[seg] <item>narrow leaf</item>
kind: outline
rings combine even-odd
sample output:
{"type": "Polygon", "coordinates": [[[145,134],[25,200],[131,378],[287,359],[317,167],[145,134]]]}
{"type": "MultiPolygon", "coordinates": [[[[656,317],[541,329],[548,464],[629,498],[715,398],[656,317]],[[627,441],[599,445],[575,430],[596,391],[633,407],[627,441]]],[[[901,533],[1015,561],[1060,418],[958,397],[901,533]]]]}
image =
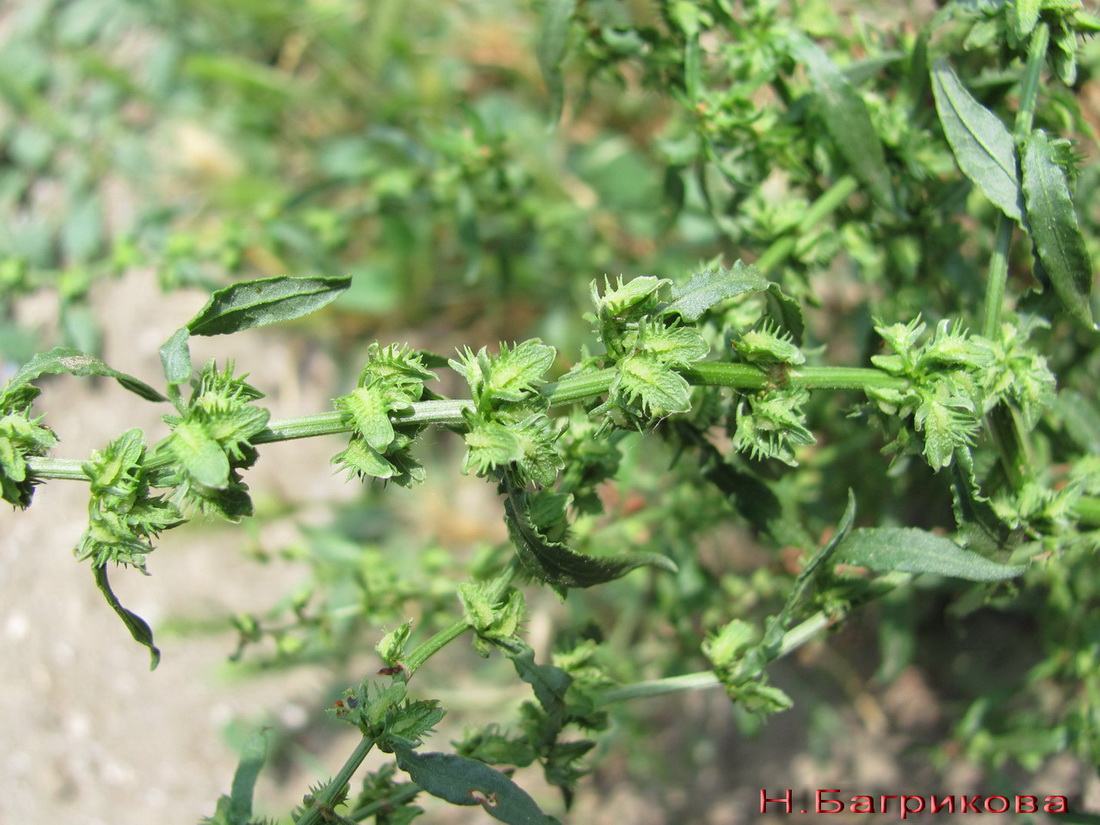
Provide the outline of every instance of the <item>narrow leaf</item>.
{"type": "Polygon", "coordinates": [[[117,371],[95,356],[70,348],[58,347],[47,352],[38,354],[11,378],[4,391],[4,396],[32,382],[43,374],[59,374],[66,373],[76,376],[96,375],[115,379],[121,386],[147,400],[158,402],[168,400],[153,388],[133,376],[117,371]]]}
{"type": "Polygon", "coordinates": [[[743,263],[739,259],[731,269],[723,267],[694,274],[686,285],[672,289],[672,301],[661,309],[662,314],[677,313],[687,321],[696,321],[708,310],[722,301],[747,292],[758,292],[769,288],[769,283],[755,266],[743,263]]]}
{"type": "Polygon", "coordinates": [[[937,111],[946,136],[960,167],[966,176],[982,190],[985,195],[1009,217],[1019,222],[1023,221],[1022,198],[1017,166],[1015,145],[1011,134],[998,117],[972,97],[946,61],[941,58],[934,62],[931,77],[937,111]]]}
{"type": "Polygon", "coordinates": [[[541,706],[552,718],[561,719],[565,709],[565,695],[573,679],[566,671],[553,665],[540,665],[535,663],[534,650],[524,642],[512,639],[506,645],[507,655],[512,661],[519,676],[531,686],[541,706]]]}
{"type": "Polygon", "coordinates": [[[233,825],[247,825],[251,820],[254,789],[260,771],[265,761],[268,743],[266,728],[254,734],[245,746],[233,780],[229,806],[229,822],[233,825]]]}
{"type": "Polygon", "coordinates": [[[1042,130],[1035,130],[1026,141],[1023,160],[1023,187],[1030,229],[1040,260],[1068,314],[1077,322],[1091,329],[1095,328],[1090,301],[1093,279],[1092,264],[1073,204],[1066,172],[1056,161],[1057,147],[1042,130]]]}
{"type": "Polygon", "coordinates": [[[792,55],[804,65],[818,102],[825,127],[854,174],[866,185],[876,203],[889,209],[894,209],[896,204],[890,174],[882,144],[875,130],[864,101],[824,50],[806,37],[795,36],[792,43],[792,55]]]}
{"type": "Polygon", "coordinates": [[[521,491],[511,491],[505,500],[506,521],[511,539],[523,564],[533,576],[561,591],[570,587],[586,587],[614,580],[641,566],[651,565],[675,572],[676,566],[669,558],[657,554],[643,553],[630,553],[607,557],[597,557],[580,554],[561,543],[552,541],[542,534],[531,520],[527,495],[521,491]]]}
{"type": "Polygon", "coordinates": [[[150,670],[154,670],[160,662],[160,650],[153,644],[153,635],[149,626],[140,616],[123,607],[110,587],[107,572],[105,566],[97,566],[92,569],[97,586],[110,606],[123,621],[134,640],[149,649],[151,658],[150,670]]]}
{"type": "Polygon", "coordinates": [[[394,742],[394,751],[399,767],[408,773],[414,782],[430,794],[453,804],[463,806],[481,805],[491,817],[511,825],[555,825],[557,820],[543,813],[528,794],[505,775],[482,762],[455,754],[441,753],[419,753],[403,744],[394,742]]]}
{"type": "Polygon", "coordinates": [[[351,285],[351,277],[301,277],[280,276],[235,284],[214,293],[208,303],[186,326],[190,334],[208,336],[226,334],[305,316],[329,304],[351,285]]]}
{"type": "Polygon", "coordinates": [[[996,581],[1023,575],[1025,567],[999,564],[973,552],[963,549],[949,539],[915,528],[862,528],[853,531],[837,550],[834,561],[867,567],[877,571],[895,571],[913,573],[928,573],[976,581],[996,581]]]}
{"type": "Polygon", "coordinates": [[[564,83],[561,70],[561,64],[565,56],[570,23],[575,12],[576,0],[548,0],[545,7],[537,49],[537,57],[544,81],[551,98],[551,122],[556,124],[560,118],[564,104],[564,83]]]}

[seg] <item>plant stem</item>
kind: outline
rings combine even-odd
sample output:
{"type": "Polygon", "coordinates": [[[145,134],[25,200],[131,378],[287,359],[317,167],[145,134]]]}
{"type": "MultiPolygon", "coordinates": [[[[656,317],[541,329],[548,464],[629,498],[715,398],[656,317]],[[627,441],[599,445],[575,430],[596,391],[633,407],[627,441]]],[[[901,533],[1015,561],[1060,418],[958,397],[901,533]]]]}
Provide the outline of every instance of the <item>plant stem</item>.
{"type": "MultiPolygon", "coordinates": [[[[609,690],[603,693],[599,702],[603,704],[715,687],[721,684],[719,677],[712,671],[701,671],[695,673],[644,681],[609,690]]],[[[837,615],[819,611],[784,634],[777,652],[771,661],[788,655],[802,646],[819,633],[837,623],[841,617],[837,615]]],[[[871,583],[869,588],[859,599],[859,605],[878,599],[912,578],[908,573],[888,573],[871,583]]]]}
{"type": "Polygon", "coordinates": [[[331,821],[331,813],[342,800],[345,786],[349,784],[351,778],[375,744],[376,738],[365,736],[358,744],[339,771],[313,799],[313,803],[297,821],[297,825],[313,825],[331,821]]]}
{"type": "MultiPolygon", "coordinates": [[[[600,701],[605,704],[633,699],[650,697],[713,687],[721,684],[719,677],[712,671],[707,670],[684,675],[644,681],[606,691],[600,701]]],[[[789,631],[784,636],[776,659],[784,656],[801,646],[818,633],[830,626],[836,620],[822,611],[815,614],[789,631]]]]}
{"type": "Polygon", "coordinates": [[[1045,63],[1050,39],[1049,27],[1048,23],[1040,22],[1033,32],[1029,46],[1028,57],[1024,75],[1021,85],[1020,97],[1014,127],[1016,142],[1022,142],[1031,132],[1037,103],[1042,69],[1045,63]]]}
{"type": "MultiPolygon", "coordinates": [[[[783,386],[813,389],[841,389],[856,390],[890,388],[903,390],[909,382],[872,368],[808,367],[793,369],[783,374],[769,372],[753,365],[703,361],[681,371],[689,383],[700,386],[717,386],[754,391],[783,386]]],[[[333,411],[270,422],[267,428],[252,439],[253,445],[351,432],[353,425],[347,413],[333,411]]],[[[601,396],[609,390],[615,374],[612,368],[565,379],[543,388],[552,406],[559,406],[601,396]]],[[[472,400],[445,400],[415,402],[408,413],[394,416],[393,423],[418,423],[452,426],[463,424],[462,410],[472,407],[472,400]]],[[[36,479],[88,480],[81,460],[71,459],[32,457],[27,459],[28,470],[36,479]]]]}
{"type": "Polygon", "coordinates": [[[1002,213],[999,216],[995,240],[990,262],[983,326],[983,336],[996,341],[1000,335],[1000,321],[1005,297],[1008,269],[1008,262],[1013,230],[1013,219],[1002,213]]]}

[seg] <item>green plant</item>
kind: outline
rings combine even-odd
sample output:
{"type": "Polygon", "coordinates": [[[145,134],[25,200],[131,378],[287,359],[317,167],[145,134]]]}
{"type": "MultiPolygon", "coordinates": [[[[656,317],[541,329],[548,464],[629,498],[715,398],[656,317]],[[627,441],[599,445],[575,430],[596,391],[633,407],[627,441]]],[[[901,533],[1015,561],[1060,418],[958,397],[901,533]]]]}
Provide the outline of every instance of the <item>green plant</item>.
{"type": "MultiPolygon", "coordinates": [[[[948,4],[921,32],[844,31],[826,5],[807,3],[785,18],[774,3],[668,2],[649,14],[620,4],[551,0],[542,8],[539,60],[557,120],[568,79],[596,106],[608,78],[667,90],[679,107],[653,143],[665,167],[665,234],[702,236],[718,253],[743,248],[759,253],[754,264],[721,265],[721,256],[688,275],[593,281],[590,345],[567,357],[541,339],[461,351],[452,359],[398,345],[371,345],[356,385],[325,414],[271,422],[255,389],[229,365],[192,369],[188,339],[236,332],[313,313],[350,288],[352,278],[274,277],[226,286],[161,348],[165,394],[77,350],[51,349],[17,371],[0,397],[0,480],[5,500],[26,508],[40,480],[67,478],[90,482],[89,528],[76,551],[134,637],[159,658],[149,627],[114,598],[106,573],[110,563],[143,567],[157,535],[203,513],[239,521],[253,512],[244,475],[266,443],[339,432],[350,438],[333,462],[352,476],[410,487],[426,477],[415,447],[431,426],[452,430],[465,442],[461,469],[496,484],[511,542],[480,561],[456,593],[461,615],[429,593],[431,634],[401,622],[377,643],[382,670],[348,690],[330,711],[363,734],[340,773],[307,796],[294,821],[410,821],[419,790],[513,823],[550,820],[504,770],[538,764],[568,805],[611,704],[721,684],[738,706],[757,719],[789,707],[792,699],[768,680],[767,667],[870,601],[902,598],[918,574],[977,583],[952,597],[963,611],[984,603],[1025,606],[1045,617],[1044,659],[1029,672],[1018,694],[1044,696],[1041,704],[978,696],[958,723],[957,735],[978,759],[1033,765],[1066,748],[1090,765],[1100,759],[1095,723],[1098,691],[1089,569],[1100,527],[1100,435],[1089,219],[1074,206],[1095,187],[1063,133],[1087,125],[1071,89],[1079,70],[1090,70],[1077,39],[1100,28],[1100,21],[1073,3],[948,4]],[[482,654],[502,653],[534,694],[510,730],[496,724],[467,734],[454,753],[421,753],[420,745],[444,715],[436,700],[416,696],[414,675],[447,645],[469,633],[482,654]],[[40,376],[60,372],[106,376],[152,402],[171,401],[167,436],[153,444],[131,429],[83,462],[48,457],[57,439],[33,411],[40,376]],[[527,580],[559,594],[616,582],[647,608],[621,616],[610,639],[577,626],[550,663],[540,662],[522,634],[527,580]],[[795,549],[795,571],[773,566],[746,574],[711,571],[696,549],[708,533],[733,523],[773,550],[795,549]],[[822,303],[814,273],[829,266],[857,272],[862,294],[845,330],[823,329],[805,309],[822,303]],[[653,484],[646,506],[620,520],[603,519],[606,489],[653,484]],[[659,638],[661,677],[648,679],[623,653],[630,640],[659,638]],[[389,753],[413,783],[397,784],[393,765],[369,776],[356,795],[349,780],[374,747],[389,753]],[[426,386],[448,367],[466,382],[467,398],[443,398],[426,386]],[[655,444],[660,482],[630,464],[630,444],[655,444]],[[625,553],[623,536],[636,524],[649,536],[625,553]],[[846,348],[862,366],[837,366],[832,353],[846,348]]],[[[252,788],[264,754],[257,740],[211,822],[252,822],[252,788]]],[[[297,612],[306,643],[278,649],[285,660],[334,652],[333,619],[297,612]]],[[[242,655],[266,633],[263,619],[241,617],[242,655]]],[[[396,612],[378,607],[364,619],[394,624],[396,612]]],[[[499,179],[508,162],[492,156],[483,172],[499,179]]],[[[586,607],[598,619],[598,595],[586,607]]]]}

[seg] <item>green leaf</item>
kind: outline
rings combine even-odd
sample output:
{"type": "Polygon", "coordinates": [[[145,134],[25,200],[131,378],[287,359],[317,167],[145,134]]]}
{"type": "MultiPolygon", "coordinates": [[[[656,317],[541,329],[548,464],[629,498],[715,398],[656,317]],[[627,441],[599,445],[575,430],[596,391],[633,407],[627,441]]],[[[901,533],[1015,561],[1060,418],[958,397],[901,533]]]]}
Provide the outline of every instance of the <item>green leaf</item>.
{"type": "Polygon", "coordinates": [[[254,790],[259,773],[263,766],[266,756],[268,744],[266,728],[257,732],[250,738],[243,751],[232,782],[228,814],[229,825],[250,825],[254,790]]]}
{"type": "Polygon", "coordinates": [[[685,286],[672,288],[672,301],[661,309],[662,314],[676,313],[687,321],[696,321],[707,311],[722,301],[745,293],[762,291],[769,288],[769,283],[755,266],[742,263],[739,259],[731,269],[723,267],[694,274],[685,286]]]}
{"type": "Polygon", "coordinates": [[[70,348],[59,347],[37,355],[20,369],[16,373],[9,381],[0,399],[0,408],[3,408],[3,400],[11,396],[18,390],[44,374],[59,374],[66,373],[76,376],[96,375],[115,379],[124,388],[149,401],[166,401],[165,397],[148,385],[134,377],[115,370],[95,356],[70,348]]]}
{"type": "Polygon", "coordinates": [[[166,379],[172,391],[189,381],[192,373],[192,365],[189,346],[189,338],[190,334],[187,327],[180,327],[160,348],[159,353],[166,379]]]}
{"type": "Polygon", "coordinates": [[[862,566],[881,572],[894,571],[913,573],[927,573],[976,581],[996,581],[1020,576],[1026,571],[1025,567],[999,564],[973,552],[963,549],[949,539],[915,528],[861,528],[856,530],[838,547],[832,561],[862,566]]]}
{"type": "Polygon", "coordinates": [[[564,84],[561,68],[566,52],[570,24],[576,9],[576,0],[548,0],[542,17],[540,33],[536,50],[538,62],[551,99],[550,114],[551,122],[556,124],[560,118],[564,104],[564,84]]]}
{"type": "Polygon", "coordinates": [[[439,753],[421,754],[400,743],[393,743],[398,765],[425,791],[452,804],[463,806],[482,805],[490,816],[509,825],[555,825],[557,820],[544,814],[529,795],[504,774],[481,762],[455,754],[439,753]]]}
{"type": "Polygon", "coordinates": [[[769,317],[778,328],[790,335],[795,345],[802,346],[805,326],[801,304],[797,299],[784,293],[778,283],[769,283],[767,288],[766,299],[769,317]]]}
{"type": "Polygon", "coordinates": [[[215,292],[208,303],[186,326],[190,334],[208,336],[232,333],[305,316],[329,304],[351,285],[351,277],[301,277],[280,276],[235,284],[215,292]]]}
{"type": "Polygon", "coordinates": [[[1025,143],[1023,162],[1023,188],[1030,230],[1043,268],[1047,273],[1062,304],[1073,320],[1089,329],[1096,329],[1090,302],[1093,279],[1092,264],[1073,204],[1066,172],[1058,162],[1059,146],[1041,130],[1034,130],[1025,143]]]}
{"type": "Polygon", "coordinates": [[[572,681],[572,677],[564,670],[553,665],[540,665],[535,663],[534,650],[525,643],[517,640],[506,644],[507,657],[511,659],[519,676],[531,686],[539,703],[551,718],[560,722],[564,717],[566,706],[566,693],[572,681]]]}
{"type": "Polygon", "coordinates": [[[1017,166],[1015,145],[1011,134],[998,117],[972,97],[945,60],[941,58],[934,62],[931,72],[932,86],[939,118],[957,161],[964,174],[983,191],[985,195],[1009,217],[1019,222],[1023,221],[1022,196],[1017,166]]]}
{"type": "Polygon", "coordinates": [[[149,649],[151,658],[151,671],[156,668],[160,660],[160,651],[153,643],[153,634],[147,623],[138,615],[123,607],[111,589],[105,566],[94,566],[93,573],[97,586],[110,606],[123,621],[134,640],[141,644],[149,649]]]}
{"type": "Polygon", "coordinates": [[[864,101],[824,50],[803,35],[794,35],[792,39],[792,56],[804,65],[819,105],[822,119],[838,150],[847,162],[855,176],[865,184],[876,204],[892,210],[896,207],[890,171],[887,165],[883,146],[877,134],[864,101]]]}
{"type": "Polygon", "coordinates": [[[586,587],[614,580],[641,566],[652,565],[673,572],[677,569],[675,565],[668,557],[647,553],[630,553],[607,557],[588,556],[574,551],[562,543],[550,541],[537,528],[531,520],[527,493],[511,490],[504,501],[506,521],[511,539],[521,561],[529,572],[539,580],[552,586],[560,592],[571,587],[586,587]]]}

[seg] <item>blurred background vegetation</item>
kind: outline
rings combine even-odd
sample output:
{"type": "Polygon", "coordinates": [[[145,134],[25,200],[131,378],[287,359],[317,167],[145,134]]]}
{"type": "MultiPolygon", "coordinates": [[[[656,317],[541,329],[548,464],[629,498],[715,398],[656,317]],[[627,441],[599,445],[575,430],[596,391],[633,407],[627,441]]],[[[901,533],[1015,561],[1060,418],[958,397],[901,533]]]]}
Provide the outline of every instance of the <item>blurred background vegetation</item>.
{"type": "MultiPolygon", "coordinates": [[[[288,330],[335,359],[340,377],[332,396],[351,386],[369,342],[403,340],[440,352],[539,335],[563,354],[562,369],[593,339],[583,319],[590,281],[608,275],[682,277],[711,261],[768,256],[769,274],[808,306],[807,350],[827,343],[826,361],[863,365],[873,346],[870,318],[977,317],[993,222],[957,172],[931,110],[915,117],[928,95],[911,55],[921,27],[934,10],[857,4],[856,14],[828,3],[745,3],[732,27],[721,16],[732,4],[601,0],[580,3],[564,45],[563,79],[547,63],[543,3],[403,0],[15,0],[0,8],[0,346],[6,370],[57,343],[97,352],[105,321],[90,308],[97,282],[138,271],[170,291],[271,275],[354,275],[352,288],[322,322],[300,322],[288,330]],[[891,166],[905,183],[889,216],[862,190],[810,227],[806,211],[846,173],[781,39],[792,29],[821,39],[867,99],[891,166]],[[56,296],[56,325],[18,324],[20,302],[42,293],[56,296]],[[700,29],[710,56],[697,89],[683,61],[700,29]],[[555,79],[567,90],[559,117],[555,79]]],[[[847,416],[852,398],[822,394],[811,415],[821,443],[794,474],[772,461],[753,468],[773,481],[791,515],[791,546],[765,550],[732,517],[719,485],[699,483],[699,469],[676,464],[671,449],[641,447],[635,434],[591,446],[622,455],[616,483],[606,485],[606,516],[581,518],[575,529],[579,546],[652,545],[681,565],[678,576],[635,575],[546,611],[571,627],[564,647],[600,640],[601,667],[624,681],[702,668],[701,636],[731,616],[768,613],[789,589],[799,553],[835,524],[850,486],[870,521],[952,527],[949,491],[921,467],[889,468],[877,454],[883,438],[847,416]]],[[[847,723],[836,708],[909,672],[935,697],[934,724],[904,740],[932,772],[967,754],[990,769],[992,788],[1067,748],[1086,760],[1099,753],[1093,718],[1072,719],[1064,678],[1096,679],[1084,663],[1060,670],[1098,628],[1066,619],[1097,598],[1094,578],[1053,577],[1025,598],[962,595],[943,582],[921,583],[919,599],[887,599],[828,646],[809,655],[788,689],[803,707],[810,752],[828,762],[847,723]]],[[[468,539],[461,551],[416,532],[416,506],[390,502],[405,492],[372,488],[291,547],[252,547],[256,556],[300,559],[308,580],[265,614],[217,618],[237,627],[242,662],[260,669],[328,661],[347,679],[347,650],[368,651],[379,634],[414,612],[425,625],[454,609],[453,583],[500,556],[495,537],[468,539]]],[[[709,804],[675,795],[691,770],[711,767],[710,790],[721,792],[724,742],[701,749],[710,713],[739,714],[723,705],[656,703],[643,718],[621,716],[615,741],[637,736],[691,752],[680,761],[649,749],[616,751],[637,787],[655,777],[666,814],[694,815],[709,804]]],[[[1053,90],[1039,122],[1059,133],[1081,136],[1080,151],[1095,160],[1095,89],[1086,91],[1100,63],[1095,42],[1082,51],[1075,89],[1053,90]]],[[[954,30],[987,106],[1007,112],[1014,81],[1011,59],[974,34],[982,9],[954,30]]],[[[1098,165],[1088,162],[1078,183],[1085,232],[1097,259],[1098,165]]],[[[1070,334],[1050,333],[1052,365],[1080,360],[1089,350],[1070,334]]],[[[1100,371],[1094,351],[1080,366],[1077,392],[1087,398],[1100,371]]],[[[742,734],[755,730],[752,717],[736,715],[742,734]]],[[[179,629],[204,625],[193,617],[177,619],[179,629]]],[[[452,452],[441,435],[438,461],[452,452]]],[[[1013,271],[1019,289],[1031,276],[1013,271]]]]}

